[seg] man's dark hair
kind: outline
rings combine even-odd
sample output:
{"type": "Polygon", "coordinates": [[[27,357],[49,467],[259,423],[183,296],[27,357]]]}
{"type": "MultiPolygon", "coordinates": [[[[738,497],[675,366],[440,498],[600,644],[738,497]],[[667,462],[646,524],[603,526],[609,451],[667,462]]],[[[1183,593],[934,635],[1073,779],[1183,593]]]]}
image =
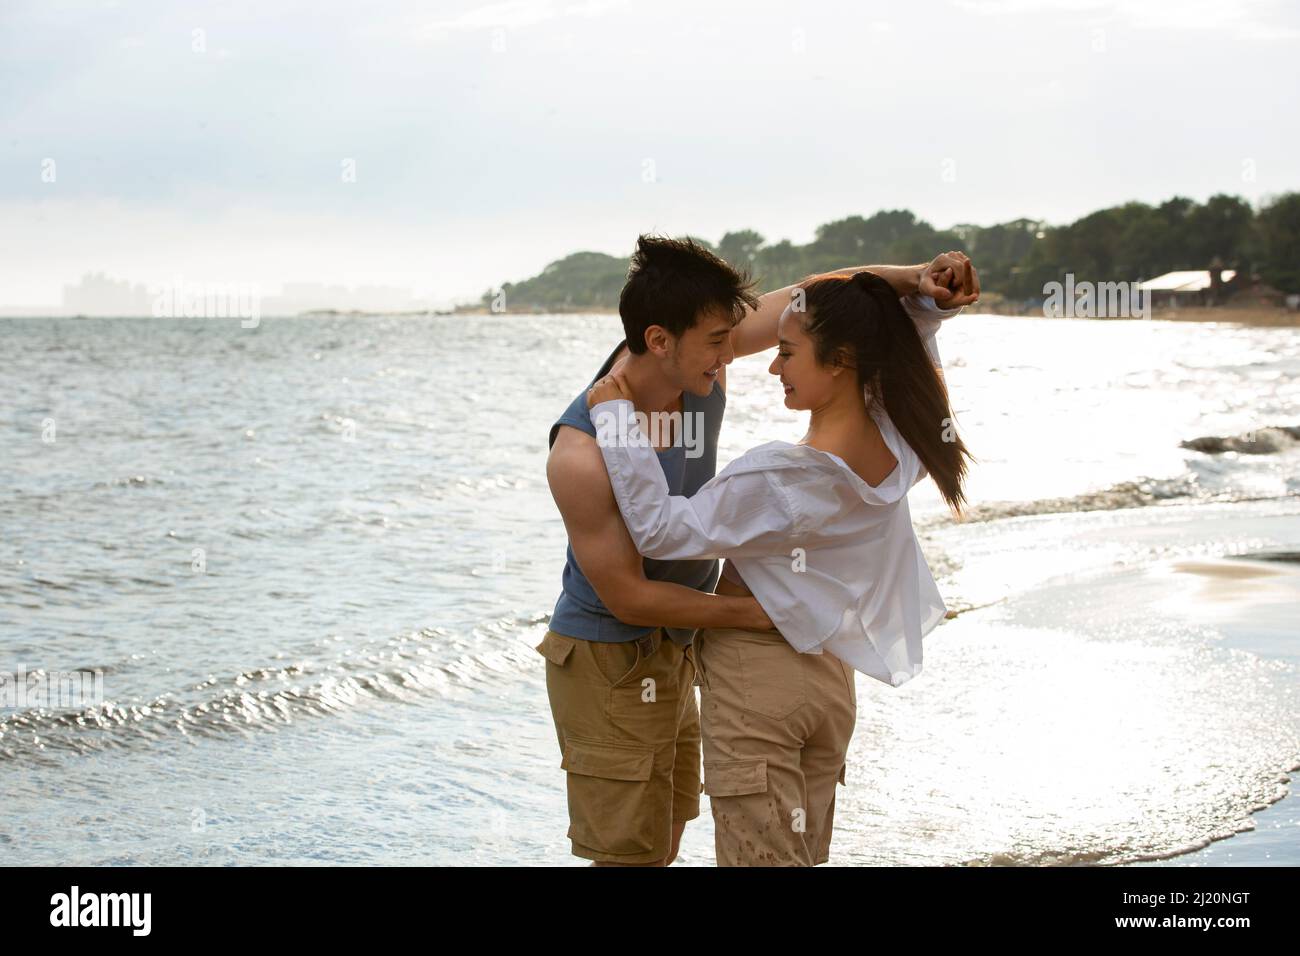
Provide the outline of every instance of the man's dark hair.
{"type": "Polygon", "coordinates": [[[702,313],[717,310],[731,314],[733,326],[745,316],[746,307],[757,308],[758,300],[752,289],[753,284],[747,273],[741,273],[703,246],[688,238],[677,239],[640,235],[629,269],[627,281],[620,295],[619,306],[629,351],[634,354],[646,353],[645,332],[652,325],[662,326],[675,336],[681,336],[696,323],[702,313]]]}

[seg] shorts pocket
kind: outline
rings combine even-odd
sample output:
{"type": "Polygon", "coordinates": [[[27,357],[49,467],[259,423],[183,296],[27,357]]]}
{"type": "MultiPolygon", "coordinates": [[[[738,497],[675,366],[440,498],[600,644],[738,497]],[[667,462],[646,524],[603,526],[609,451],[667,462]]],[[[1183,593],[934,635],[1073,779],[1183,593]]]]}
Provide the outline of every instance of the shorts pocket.
{"type": "Polygon", "coordinates": [[[806,702],[804,667],[797,651],[784,642],[737,640],[733,642],[738,654],[742,682],[744,709],[775,720],[784,720],[806,702]]]}
{"type": "Polygon", "coordinates": [[[767,792],[767,771],[765,758],[743,758],[745,759],[704,761],[704,792],[711,796],[737,796],[767,792]]]}
{"type": "Polygon", "coordinates": [[[549,661],[559,666],[563,666],[566,660],[572,652],[576,643],[576,639],[548,630],[542,641],[535,649],[549,661]]]}
{"type": "Polygon", "coordinates": [[[602,853],[614,855],[644,854],[655,850],[656,827],[662,815],[653,804],[652,778],[654,755],[653,749],[610,744],[570,736],[566,738],[561,768],[567,771],[570,823],[568,837],[583,846],[602,853]]]}
{"type": "Polygon", "coordinates": [[[621,642],[592,642],[592,650],[597,666],[611,688],[620,688],[639,678],[658,654],[660,643],[660,635],[656,631],[652,636],[652,649],[649,654],[644,653],[639,641],[621,642]]]}

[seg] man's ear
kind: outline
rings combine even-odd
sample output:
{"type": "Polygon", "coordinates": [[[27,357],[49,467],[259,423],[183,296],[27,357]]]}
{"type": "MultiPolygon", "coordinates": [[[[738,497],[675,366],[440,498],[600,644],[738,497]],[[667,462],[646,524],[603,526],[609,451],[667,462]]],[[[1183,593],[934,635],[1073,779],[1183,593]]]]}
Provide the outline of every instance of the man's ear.
{"type": "Polygon", "coordinates": [[[645,330],[644,337],[647,349],[652,353],[660,357],[667,355],[671,347],[671,339],[666,329],[658,325],[651,325],[645,330]]]}

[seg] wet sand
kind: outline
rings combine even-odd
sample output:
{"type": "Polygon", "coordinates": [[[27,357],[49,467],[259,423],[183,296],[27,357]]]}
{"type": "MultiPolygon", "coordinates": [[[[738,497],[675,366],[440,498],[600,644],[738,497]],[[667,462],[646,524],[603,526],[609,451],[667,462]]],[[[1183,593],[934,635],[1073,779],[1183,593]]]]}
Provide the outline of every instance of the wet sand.
{"type": "MultiPolygon", "coordinates": [[[[1222,630],[1231,645],[1268,658],[1279,658],[1300,666],[1300,562],[1300,553],[1275,551],[1267,561],[1258,556],[1173,561],[1168,568],[1182,585],[1173,601],[1187,602],[1186,612],[1199,615],[1222,630]]],[[[1137,866],[1300,866],[1300,794],[1296,794],[1300,772],[1291,772],[1286,797],[1251,814],[1253,828],[1211,843],[1198,851],[1163,860],[1131,864],[1137,866]]]]}

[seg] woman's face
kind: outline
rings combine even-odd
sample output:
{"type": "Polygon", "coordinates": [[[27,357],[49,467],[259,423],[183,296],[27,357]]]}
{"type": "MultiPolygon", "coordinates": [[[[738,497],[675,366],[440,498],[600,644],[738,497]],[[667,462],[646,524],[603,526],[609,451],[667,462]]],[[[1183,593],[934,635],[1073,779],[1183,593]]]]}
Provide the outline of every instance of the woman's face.
{"type": "Polygon", "coordinates": [[[830,403],[837,391],[853,378],[853,370],[840,367],[827,367],[819,365],[816,360],[813,341],[804,331],[803,322],[807,312],[794,312],[788,306],[778,320],[778,354],[769,367],[769,372],[779,377],[785,389],[784,405],[795,410],[809,410],[822,407],[830,403]],[[850,377],[842,382],[846,373],[850,377]]]}

